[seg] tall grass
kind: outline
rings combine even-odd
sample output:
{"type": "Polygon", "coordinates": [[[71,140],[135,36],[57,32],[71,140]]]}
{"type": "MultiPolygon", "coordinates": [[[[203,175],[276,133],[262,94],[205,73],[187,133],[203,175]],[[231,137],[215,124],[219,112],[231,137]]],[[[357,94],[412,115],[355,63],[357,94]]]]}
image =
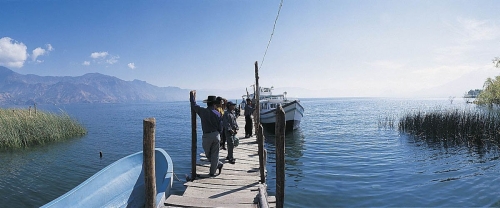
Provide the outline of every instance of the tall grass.
{"type": "Polygon", "coordinates": [[[388,116],[384,117],[379,117],[378,120],[378,128],[381,129],[391,129],[391,130],[395,128],[396,118],[395,116],[388,116]]]}
{"type": "Polygon", "coordinates": [[[0,149],[11,149],[22,148],[31,146],[44,144],[57,141],[61,141],[70,138],[80,136],[86,134],[86,129],[80,124],[66,113],[62,112],[58,114],[40,111],[36,112],[24,109],[0,109],[0,149]]]}
{"type": "Polygon", "coordinates": [[[447,110],[449,111],[419,112],[408,113],[399,120],[398,128],[400,132],[404,132],[432,142],[439,142],[446,145],[465,145],[472,147],[489,148],[495,146],[500,147],[500,118],[497,113],[489,112],[458,110],[447,110]]]}

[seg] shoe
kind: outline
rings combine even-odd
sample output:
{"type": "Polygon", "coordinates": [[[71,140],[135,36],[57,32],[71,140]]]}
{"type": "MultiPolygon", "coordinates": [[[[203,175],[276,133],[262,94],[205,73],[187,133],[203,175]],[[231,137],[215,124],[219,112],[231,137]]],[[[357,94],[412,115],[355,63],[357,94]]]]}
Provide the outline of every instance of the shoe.
{"type": "Polygon", "coordinates": [[[223,169],[223,164],[219,164],[218,167],[217,166],[219,173],[218,171],[219,176],[221,173],[222,167],[223,169]]]}
{"type": "Polygon", "coordinates": [[[217,175],[213,174],[209,174],[210,177],[215,177],[217,175]]]}
{"type": "Polygon", "coordinates": [[[235,164],[235,160],[237,159],[231,159],[229,162],[229,163],[234,164],[235,164]]]}
{"type": "Polygon", "coordinates": [[[228,156],[224,159],[229,160],[230,160],[230,158],[228,156]]]}

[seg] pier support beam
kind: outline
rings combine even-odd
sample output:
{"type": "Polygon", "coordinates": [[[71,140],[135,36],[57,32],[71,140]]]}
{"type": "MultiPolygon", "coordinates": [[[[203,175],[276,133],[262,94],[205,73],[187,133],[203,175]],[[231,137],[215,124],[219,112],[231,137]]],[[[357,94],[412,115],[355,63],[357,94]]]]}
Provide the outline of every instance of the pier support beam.
{"type": "Polygon", "coordinates": [[[263,184],[267,183],[266,182],[266,159],[265,161],[266,155],[266,151],[264,147],[264,140],[262,124],[261,126],[259,122],[259,128],[258,128],[256,133],[258,145],[259,162],[260,176],[260,182],[263,184]]]}
{"type": "Polygon", "coordinates": [[[148,118],[143,120],[143,164],[145,176],[145,182],[146,200],[145,207],[149,208],[151,207],[155,207],[156,197],[156,189],[155,166],[155,127],[156,123],[155,118],[148,118]]]}
{"type": "Polygon", "coordinates": [[[259,78],[259,74],[258,63],[256,60],[255,65],[255,87],[254,92],[255,98],[254,107],[255,109],[254,114],[255,130],[256,134],[260,131],[259,128],[261,128],[260,121],[260,95],[259,78]]]}
{"type": "MultiPolygon", "coordinates": [[[[196,113],[191,105],[191,115],[192,137],[191,156],[191,177],[187,180],[192,181],[196,180],[197,174],[196,170],[197,150],[197,132],[196,113]]],[[[191,100],[196,97],[196,91],[194,90],[190,92],[190,100],[191,100]]]]}
{"type": "Polygon", "coordinates": [[[285,178],[285,131],[286,127],[285,116],[285,112],[280,104],[276,110],[275,136],[276,156],[276,208],[284,208],[284,200],[285,178]]]}
{"type": "Polygon", "coordinates": [[[265,172],[266,166],[266,162],[265,160],[266,154],[264,146],[264,141],[263,128],[261,124],[260,123],[260,100],[259,102],[260,95],[259,82],[258,67],[258,63],[256,60],[255,65],[255,78],[256,80],[254,94],[256,99],[255,100],[254,109],[255,107],[254,115],[255,129],[256,137],[258,144],[259,164],[260,168],[260,175],[261,179],[260,182],[264,184],[266,183],[266,177],[265,172]]]}

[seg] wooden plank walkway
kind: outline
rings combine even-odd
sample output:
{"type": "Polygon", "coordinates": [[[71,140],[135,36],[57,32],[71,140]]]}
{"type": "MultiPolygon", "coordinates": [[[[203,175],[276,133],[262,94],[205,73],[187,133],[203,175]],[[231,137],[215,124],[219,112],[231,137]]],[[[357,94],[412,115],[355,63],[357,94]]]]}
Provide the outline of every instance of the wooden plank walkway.
{"type": "MultiPolygon", "coordinates": [[[[241,139],[239,146],[235,148],[233,153],[236,163],[232,164],[225,160],[227,154],[227,150],[220,150],[220,159],[224,164],[221,174],[214,177],[208,177],[209,169],[210,164],[203,153],[197,163],[197,173],[201,176],[192,182],[185,182],[186,189],[182,196],[176,195],[172,195],[166,199],[163,207],[259,207],[258,203],[260,195],[267,196],[267,193],[259,194],[259,187],[264,187],[260,190],[266,190],[266,185],[260,183],[258,146],[255,135],[249,138],[245,138],[244,131],[245,120],[243,114],[236,119],[240,129],[236,136],[241,139]]],[[[271,196],[266,198],[270,207],[276,207],[276,202],[275,197],[271,196]]]]}

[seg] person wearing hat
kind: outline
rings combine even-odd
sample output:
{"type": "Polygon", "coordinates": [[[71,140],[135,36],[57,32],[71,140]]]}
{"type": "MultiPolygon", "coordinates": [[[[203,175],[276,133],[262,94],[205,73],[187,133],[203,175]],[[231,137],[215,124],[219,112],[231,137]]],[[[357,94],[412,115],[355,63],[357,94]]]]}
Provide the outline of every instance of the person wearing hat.
{"type": "Polygon", "coordinates": [[[246,104],[244,109],[245,121],[245,138],[248,138],[252,136],[252,132],[253,126],[251,115],[253,114],[254,108],[252,105],[251,99],[247,98],[246,100],[246,104]]]}
{"type": "Polygon", "coordinates": [[[239,129],[236,119],[237,118],[234,110],[236,105],[236,104],[230,101],[227,104],[227,110],[223,117],[223,126],[224,128],[228,146],[227,147],[228,153],[226,158],[231,164],[235,164],[235,160],[233,156],[233,151],[236,144],[238,143],[234,144],[237,139],[235,136],[237,132],[239,129]]]}
{"type": "Polygon", "coordinates": [[[190,93],[190,99],[191,105],[194,111],[197,113],[201,120],[202,129],[203,133],[202,138],[202,145],[205,152],[206,157],[211,164],[210,167],[209,174],[211,177],[215,176],[215,173],[218,168],[220,175],[223,165],[223,163],[219,161],[220,134],[222,130],[222,117],[220,113],[215,109],[216,100],[216,96],[210,96],[202,102],[207,103],[207,107],[204,108],[196,104],[195,93],[190,93]]]}

